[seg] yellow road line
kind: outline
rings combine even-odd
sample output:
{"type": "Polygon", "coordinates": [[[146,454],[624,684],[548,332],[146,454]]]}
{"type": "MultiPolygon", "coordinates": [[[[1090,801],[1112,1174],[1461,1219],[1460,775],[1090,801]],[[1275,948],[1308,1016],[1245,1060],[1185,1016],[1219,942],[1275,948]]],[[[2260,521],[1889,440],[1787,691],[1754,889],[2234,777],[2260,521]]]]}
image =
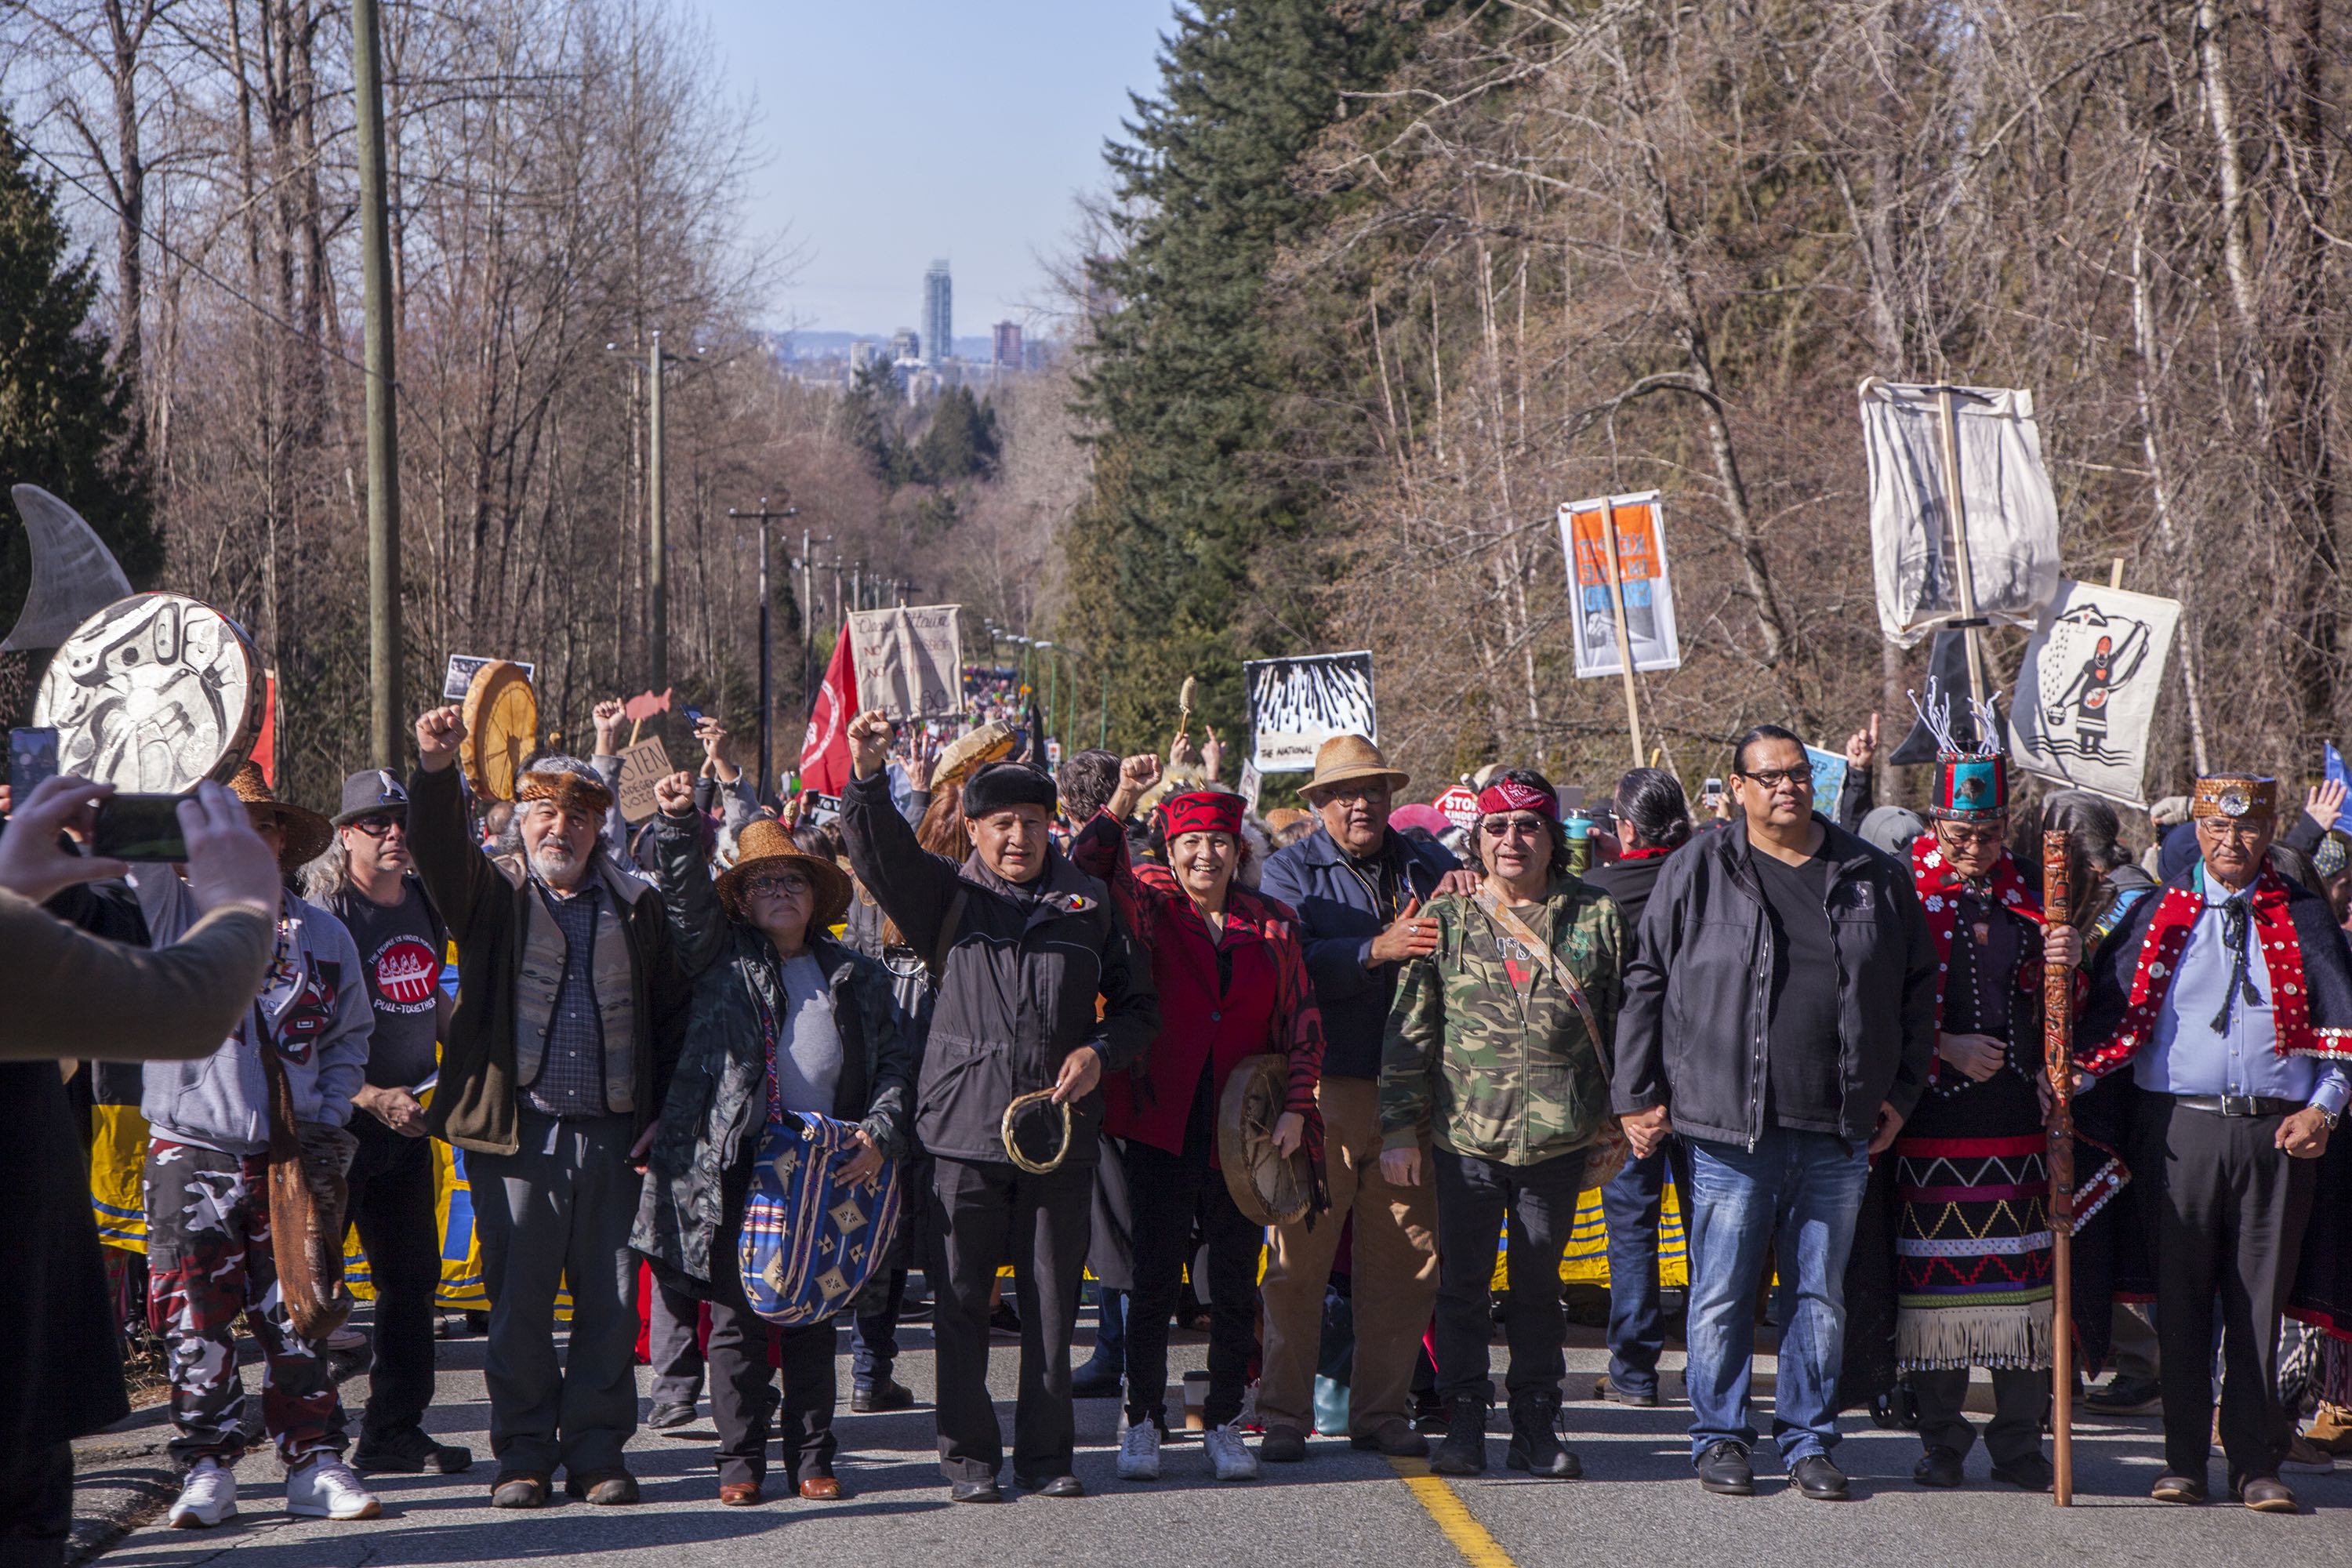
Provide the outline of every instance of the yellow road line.
{"type": "Polygon", "coordinates": [[[1402,1480],[1471,1568],[1517,1568],[1513,1559],[1471,1514],[1455,1492],[1442,1479],[1428,1472],[1425,1461],[1391,1457],[1389,1461],[1402,1480]]]}

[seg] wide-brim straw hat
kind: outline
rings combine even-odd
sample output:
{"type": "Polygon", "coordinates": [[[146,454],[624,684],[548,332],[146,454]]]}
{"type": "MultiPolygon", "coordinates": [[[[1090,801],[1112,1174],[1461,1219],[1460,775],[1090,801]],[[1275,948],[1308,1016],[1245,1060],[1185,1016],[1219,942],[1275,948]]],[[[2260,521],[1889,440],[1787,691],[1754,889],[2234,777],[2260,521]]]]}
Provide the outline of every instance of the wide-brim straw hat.
{"type": "Polygon", "coordinates": [[[716,878],[716,890],[731,918],[747,920],[741,902],[741,886],[751,877],[789,865],[809,877],[816,894],[809,929],[812,934],[825,931],[844,919],[852,893],[852,878],[835,862],[803,851],[794,842],[789,830],[773,819],[761,816],[746,825],[738,832],[736,861],[716,878]]]}
{"type": "Polygon", "coordinates": [[[1383,777],[1390,782],[1392,791],[1401,791],[1410,783],[1408,773],[1390,766],[1379,748],[1368,738],[1353,733],[1334,736],[1323,742],[1318,751],[1314,773],[1303,789],[1307,794],[1340,784],[1383,777]]]}
{"type": "Polygon", "coordinates": [[[1011,754],[1016,739],[1011,726],[992,720],[958,737],[940,752],[933,766],[928,788],[936,794],[946,783],[963,778],[985,763],[1003,760],[1011,754]]]}
{"type": "Polygon", "coordinates": [[[285,844],[278,858],[282,869],[291,871],[320,857],[333,841],[333,830],[326,816],[276,797],[257,764],[249,760],[239,766],[229,782],[229,788],[247,807],[249,816],[257,820],[274,819],[282,830],[285,844]]]}

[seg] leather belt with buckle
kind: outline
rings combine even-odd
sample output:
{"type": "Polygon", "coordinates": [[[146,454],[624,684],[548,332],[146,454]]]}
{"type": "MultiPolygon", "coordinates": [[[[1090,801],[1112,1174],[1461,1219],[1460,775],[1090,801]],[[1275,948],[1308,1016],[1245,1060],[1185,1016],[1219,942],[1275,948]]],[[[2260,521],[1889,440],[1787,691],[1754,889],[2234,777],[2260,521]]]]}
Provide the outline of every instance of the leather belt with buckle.
{"type": "Polygon", "coordinates": [[[2250,1117],[2293,1114],[2303,1109],[2303,1103],[2288,1098],[2222,1094],[2219,1095],[2176,1095],[2171,1097],[2178,1105],[2200,1111],[2231,1117],[2250,1117]]]}

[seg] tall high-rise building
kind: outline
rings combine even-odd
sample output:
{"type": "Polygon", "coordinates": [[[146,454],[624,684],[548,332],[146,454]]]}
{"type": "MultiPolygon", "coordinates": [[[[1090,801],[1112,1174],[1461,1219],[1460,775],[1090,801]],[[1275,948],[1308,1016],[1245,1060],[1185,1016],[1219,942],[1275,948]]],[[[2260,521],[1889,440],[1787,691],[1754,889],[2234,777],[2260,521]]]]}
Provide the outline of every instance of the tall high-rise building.
{"type": "Polygon", "coordinates": [[[1023,368],[1023,330],[1019,323],[1006,321],[995,323],[992,329],[992,364],[997,368],[1017,370],[1023,368]]]}
{"type": "Polygon", "coordinates": [[[925,363],[935,367],[952,353],[952,288],[948,259],[936,259],[925,275],[922,335],[925,363]]]}

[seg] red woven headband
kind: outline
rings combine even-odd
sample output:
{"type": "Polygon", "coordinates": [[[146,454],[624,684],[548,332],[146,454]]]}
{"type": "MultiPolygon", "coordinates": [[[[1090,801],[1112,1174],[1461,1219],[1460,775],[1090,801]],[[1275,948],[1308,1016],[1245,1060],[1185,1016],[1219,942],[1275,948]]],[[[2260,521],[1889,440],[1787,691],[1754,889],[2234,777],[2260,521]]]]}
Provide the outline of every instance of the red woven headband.
{"type": "Polygon", "coordinates": [[[1244,813],[1244,798],[1237,794],[1206,791],[1196,791],[1172,796],[1163,803],[1169,839],[1191,832],[1223,832],[1238,837],[1244,813]]]}
{"type": "Polygon", "coordinates": [[[1518,810],[1531,811],[1549,820],[1558,821],[1558,799],[1551,793],[1537,789],[1518,781],[1504,778],[1496,781],[1478,794],[1476,805],[1481,815],[1497,815],[1518,810]]]}

